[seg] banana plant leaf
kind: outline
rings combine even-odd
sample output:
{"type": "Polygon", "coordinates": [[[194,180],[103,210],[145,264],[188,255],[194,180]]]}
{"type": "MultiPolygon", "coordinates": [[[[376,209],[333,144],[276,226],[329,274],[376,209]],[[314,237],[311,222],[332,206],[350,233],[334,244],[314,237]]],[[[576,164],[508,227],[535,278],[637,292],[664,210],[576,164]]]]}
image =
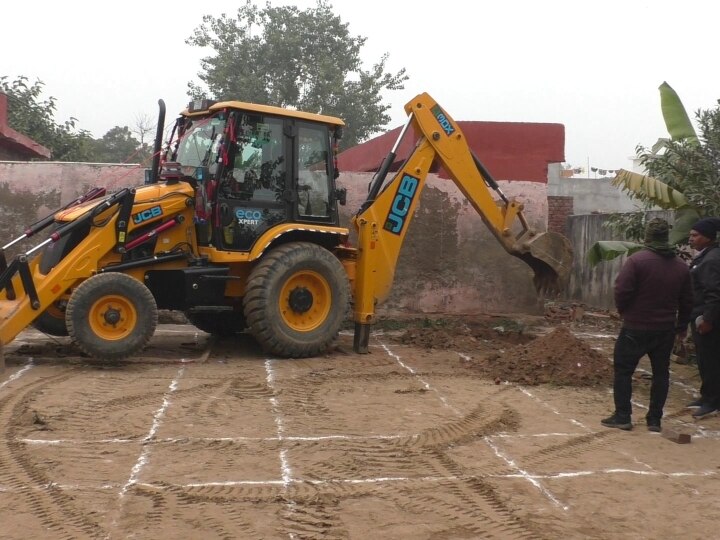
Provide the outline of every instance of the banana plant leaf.
{"type": "MultiPolygon", "coordinates": [[[[656,178],[620,169],[610,184],[628,193],[630,197],[651,203],[661,208],[674,210],[675,218],[669,237],[669,243],[673,245],[685,242],[693,224],[701,217],[696,208],[690,206],[684,195],[656,178]]],[[[682,140],[699,144],[697,135],[678,94],[664,81],[659,87],[661,98],[661,108],[666,127],[673,141],[682,140]]],[[[587,252],[589,264],[593,267],[600,262],[612,260],[623,255],[629,255],[643,248],[641,244],[624,241],[597,241],[587,252]]],[[[667,139],[658,139],[652,149],[653,154],[658,153],[667,143],[667,139]]]]}
{"type": "Polygon", "coordinates": [[[688,205],[688,201],[682,193],[670,187],[661,181],[653,177],[620,169],[611,182],[614,187],[620,187],[622,191],[628,192],[631,196],[651,203],[664,209],[676,209],[684,207],[688,205]]]}
{"type": "Polygon", "coordinates": [[[677,93],[665,81],[659,87],[661,99],[661,107],[667,130],[673,140],[687,140],[690,142],[698,142],[698,137],[685,109],[677,93]]]}
{"type": "Polygon", "coordinates": [[[672,245],[683,243],[688,239],[689,233],[694,223],[702,217],[694,207],[687,206],[683,208],[676,210],[674,214],[674,222],[671,230],[669,234],[669,243],[672,245]]]}
{"type": "Polygon", "coordinates": [[[587,255],[590,266],[593,267],[603,261],[609,261],[623,255],[629,255],[645,247],[641,244],[625,241],[598,241],[588,250],[587,255]]]}

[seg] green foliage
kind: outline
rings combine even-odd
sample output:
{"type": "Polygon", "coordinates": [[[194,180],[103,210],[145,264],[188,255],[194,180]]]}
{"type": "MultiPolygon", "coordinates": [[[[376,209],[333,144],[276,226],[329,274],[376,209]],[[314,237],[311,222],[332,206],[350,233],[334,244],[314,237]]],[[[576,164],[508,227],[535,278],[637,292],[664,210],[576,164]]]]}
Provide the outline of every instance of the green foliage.
{"type": "Polygon", "coordinates": [[[683,140],[697,142],[697,136],[686,111],[677,93],[665,81],[659,87],[661,99],[661,107],[665,123],[672,140],[683,140]]]}
{"type": "Polygon", "coordinates": [[[602,261],[612,260],[622,255],[629,255],[643,248],[643,245],[634,242],[618,241],[601,241],[594,244],[587,253],[588,261],[592,267],[602,261]]]}
{"type": "MultiPolygon", "coordinates": [[[[675,217],[669,240],[671,244],[684,244],[695,221],[704,216],[720,216],[720,99],[714,109],[696,112],[700,135],[696,133],[679,98],[673,89],[665,81],[660,87],[662,112],[671,139],[662,139],[650,149],[641,146],[637,146],[637,156],[649,174],[641,175],[621,170],[612,183],[641,202],[646,210],[654,205],[667,209],[673,209],[675,217]]],[[[626,238],[641,238],[644,224],[644,212],[613,215],[607,223],[613,231],[625,233],[626,238]]],[[[592,265],[604,260],[610,260],[622,254],[622,248],[605,241],[594,244],[587,254],[592,265]]]]}
{"type": "Polygon", "coordinates": [[[626,240],[639,241],[643,239],[646,219],[646,215],[645,211],[632,212],[617,214],[611,214],[603,225],[604,227],[609,229],[616,235],[625,238],[626,240]]]}
{"type": "Polygon", "coordinates": [[[133,137],[132,133],[127,126],[122,127],[116,126],[111,129],[100,139],[93,141],[92,161],[100,163],[136,163],[145,161],[152,152],[147,145],[143,145],[133,137]]]}
{"type": "Polygon", "coordinates": [[[8,124],[16,131],[25,135],[48,149],[52,151],[52,159],[58,161],[85,161],[90,156],[92,139],[88,131],[82,130],[76,130],[76,119],[72,118],[60,124],[55,122],[56,100],[53,96],[43,100],[41,96],[44,83],[38,79],[32,84],[28,84],[28,77],[21,76],[10,82],[6,76],[0,76],[0,90],[8,96],[9,105],[8,110],[8,124]]]}
{"type": "MultiPolygon", "coordinates": [[[[229,17],[224,14],[217,18],[207,15],[203,17],[203,23],[186,42],[190,45],[212,49],[213,54],[202,59],[199,77],[215,99],[231,99],[290,108],[340,117],[346,122],[342,147],[348,149],[380,130],[391,120],[387,112],[390,107],[381,102],[382,91],[402,89],[406,77],[404,68],[395,74],[385,72],[386,53],[368,70],[363,70],[359,52],[366,41],[364,37],[350,35],[347,24],[332,12],[332,5],[324,0],[318,0],[316,7],[300,11],[296,6],[259,7],[249,2],[239,8],[235,17],[229,17]]],[[[206,92],[192,81],[189,85],[191,95],[195,98],[204,96],[206,92]]]]}
{"type": "Polygon", "coordinates": [[[613,186],[618,187],[623,191],[627,192],[631,198],[636,198],[647,204],[658,206],[663,209],[678,208],[686,206],[688,202],[682,193],[654,177],[640,174],[620,169],[611,183],[613,186]]]}
{"type": "Polygon", "coordinates": [[[720,216],[720,102],[712,109],[697,112],[696,117],[699,128],[699,144],[689,140],[668,141],[663,154],[654,158],[643,156],[643,160],[649,174],[662,179],[681,190],[689,205],[697,209],[699,215],[708,216],[720,216]]]}

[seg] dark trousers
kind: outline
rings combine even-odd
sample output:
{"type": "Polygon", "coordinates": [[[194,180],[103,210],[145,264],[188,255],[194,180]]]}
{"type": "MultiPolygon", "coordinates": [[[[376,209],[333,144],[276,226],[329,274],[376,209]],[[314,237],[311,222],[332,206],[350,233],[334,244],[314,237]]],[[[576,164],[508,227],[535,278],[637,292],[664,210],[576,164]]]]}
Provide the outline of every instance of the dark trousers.
{"type": "Polygon", "coordinates": [[[720,328],[715,328],[710,332],[703,335],[698,334],[694,322],[691,324],[693,341],[695,343],[698,368],[701,380],[701,386],[700,391],[703,402],[715,407],[720,407],[720,328]]]}
{"type": "Polygon", "coordinates": [[[663,408],[667,398],[669,386],[669,361],[675,339],[675,330],[634,330],[622,328],[615,344],[614,351],[614,391],[615,413],[619,419],[629,421],[631,416],[632,376],[636,369],[640,359],[647,354],[650,360],[652,369],[649,410],[646,418],[661,419],[663,412],[663,408]]]}

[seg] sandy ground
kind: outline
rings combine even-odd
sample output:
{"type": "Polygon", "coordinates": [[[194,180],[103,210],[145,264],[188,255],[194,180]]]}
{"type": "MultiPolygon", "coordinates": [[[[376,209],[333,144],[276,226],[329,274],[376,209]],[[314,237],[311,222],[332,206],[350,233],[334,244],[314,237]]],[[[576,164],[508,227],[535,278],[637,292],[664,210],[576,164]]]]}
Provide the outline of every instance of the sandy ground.
{"type": "MultiPolygon", "coordinates": [[[[508,382],[487,367],[519,358],[525,363],[542,358],[527,351],[535,343],[545,350],[555,327],[503,317],[474,321],[461,331],[427,323],[411,330],[386,326],[372,337],[370,355],[351,353],[352,335],[343,332],[336,348],[326,356],[302,360],[267,359],[247,337],[219,342],[187,325],[162,325],[143,357],[114,366],[83,359],[70,343],[28,330],[5,349],[7,368],[0,378],[0,539],[164,538],[323,539],[633,538],[709,538],[720,514],[720,417],[694,422],[683,405],[691,399],[699,383],[695,366],[672,364],[672,385],[663,426],[693,435],[691,444],[679,444],[645,429],[643,421],[649,386],[646,359],[635,383],[635,428],[631,433],[602,427],[598,421],[612,411],[612,394],[605,373],[574,386],[525,378],[526,383],[508,382]],[[419,337],[435,333],[464,338],[418,343],[419,337]]],[[[609,365],[615,329],[572,323],[561,342],[582,341],[577,357],[591,351],[609,365]]],[[[584,363],[585,358],[554,357],[570,367],[584,363]]]]}

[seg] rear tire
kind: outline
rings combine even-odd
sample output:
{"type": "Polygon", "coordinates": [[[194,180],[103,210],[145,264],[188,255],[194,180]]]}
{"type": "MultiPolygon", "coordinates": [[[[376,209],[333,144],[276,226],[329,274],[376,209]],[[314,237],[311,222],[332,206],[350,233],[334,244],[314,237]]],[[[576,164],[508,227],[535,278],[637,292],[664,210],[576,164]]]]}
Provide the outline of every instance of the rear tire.
{"type": "Polygon", "coordinates": [[[215,336],[222,337],[226,337],[241,333],[246,329],[246,321],[243,313],[236,311],[219,311],[215,312],[209,311],[186,311],[185,315],[189,322],[202,331],[215,336]]]}
{"type": "Polygon", "coordinates": [[[41,332],[53,336],[63,337],[69,335],[66,324],[65,317],[65,313],[67,302],[64,300],[58,300],[51,305],[33,321],[32,326],[41,332]]]}
{"type": "Polygon", "coordinates": [[[296,242],[282,245],[268,253],[251,272],[244,301],[246,319],[251,333],[266,352],[282,357],[310,357],[323,353],[336,338],[348,312],[350,290],[347,275],[341,263],[332,253],[318,245],[304,242],[296,242]]]}
{"type": "Polygon", "coordinates": [[[66,323],[69,334],[81,349],[90,356],[101,359],[116,360],[127,358],[142,349],[153,335],[157,325],[158,313],[155,299],[147,287],[136,279],[122,273],[108,273],[93,276],[82,283],[73,291],[66,309],[66,323]]]}

